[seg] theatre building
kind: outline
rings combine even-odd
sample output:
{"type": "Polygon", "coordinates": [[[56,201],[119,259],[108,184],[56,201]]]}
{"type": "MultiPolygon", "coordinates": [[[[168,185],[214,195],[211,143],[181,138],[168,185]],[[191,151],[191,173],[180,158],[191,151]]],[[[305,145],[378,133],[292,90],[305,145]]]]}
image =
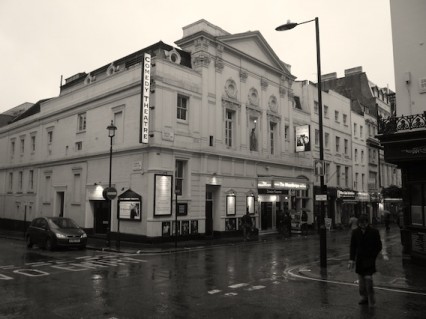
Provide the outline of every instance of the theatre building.
{"type": "Polygon", "coordinates": [[[69,77],[62,83],[59,96],[40,100],[0,129],[0,201],[2,226],[22,229],[36,216],[69,216],[91,234],[103,236],[110,230],[113,239],[120,233],[120,239],[137,240],[170,240],[176,231],[180,237],[224,235],[239,232],[241,218],[248,209],[260,232],[273,232],[277,230],[277,214],[287,209],[308,212],[308,224],[313,222],[313,170],[311,152],[296,152],[296,136],[302,126],[305,130],[310,121],[310,113],[297,110],[292,88],[295,76],[291,74],[290,65],[283,63],[258,31],[231,34],[203,19],[183,28],[183,35],[174,46],[159,42],[88,72],[81,72],[69,77]],[[117,191],[112,199],[105,198],[105,189],[117,191]],[[110,136],[108,126],[117,128],[110,136]]]}

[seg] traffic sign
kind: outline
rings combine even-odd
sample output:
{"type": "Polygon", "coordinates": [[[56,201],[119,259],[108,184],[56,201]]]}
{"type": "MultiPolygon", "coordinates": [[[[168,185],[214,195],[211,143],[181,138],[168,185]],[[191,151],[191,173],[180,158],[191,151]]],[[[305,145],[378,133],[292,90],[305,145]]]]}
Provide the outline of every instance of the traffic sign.
{"type": "Polygon", "coordinates": [[[104,189],[102,194],[103,194],[104,199],[108,200],[112,200],[116,198],[117,194],[117,190],[113,187],[108,187],[104,189]]]}
{"type": "Polygon", "coordinates": [[[324,176],[325,167],[324,162],[323,160],[315,160],[314,164],[315,174],[317,176],[324,176]]]}
{"type": "Polygon", "coordinates": [[[321,195],[315,195],[315,200],[318,201],[327,201],[327,195],[325,195],[319,194],[321,195]]]}

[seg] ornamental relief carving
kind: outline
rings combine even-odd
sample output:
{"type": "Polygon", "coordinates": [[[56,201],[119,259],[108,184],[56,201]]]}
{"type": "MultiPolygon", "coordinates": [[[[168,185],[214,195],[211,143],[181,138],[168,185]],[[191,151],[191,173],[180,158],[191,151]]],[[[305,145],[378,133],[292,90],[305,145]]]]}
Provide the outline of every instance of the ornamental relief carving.
{"type": "Polygon", "coordinates": [[[200,54],[196,56],[195,56],[193,60],[193,66],[196,67],[208,67],[211,61],[209,56],[204,54],[200,54]]]}
{"type": "Polygon", "coordinates": [[[215,62],[215,66],[216,72],[217,72],[221,73],[224,68],[224,62],[222,58],[220,57],[216,57],[215,62]]]}
{"type": "Polygon", "coordinates": [[[240,70],[240,81],[244,83],[245,83],[248,77],[248,73],[244,70],[240,70]]]}
{"type": "Polygon", "coordinates": [[[249,103],[250,105],[259,106],[259,98],[257,90],[255,88],[251,88],[249,91],[248,97],[249,103]]]}
{"type": "Polygon", "coordinates": [[[269,97],[268,106],[271,111],[276,113],[278,110],[277,98],[273,95],[272,95],[269,97]]]}
{"type": "Polygon", "coordinates": [[[230,98],[236,99],[238,90],[237,91],[237,86],[235,81],[232,79],[228,79],[225,84],[225,91],[226,95],[230,98]]]}
{"type": "Polygon", "coordinates": [[[229,109],[235,111],[236,111],[241,108],[241,104],[237,102],[228,100],[224,98],[222,100],[222,104],[223,108],[229,109]]]}
{"type": "Polygon", "coordinates": [[[262,90],[266,90],[269,84],[267,80],[266,79],[262,77],[261,80],[261,86],[262,90]]]}

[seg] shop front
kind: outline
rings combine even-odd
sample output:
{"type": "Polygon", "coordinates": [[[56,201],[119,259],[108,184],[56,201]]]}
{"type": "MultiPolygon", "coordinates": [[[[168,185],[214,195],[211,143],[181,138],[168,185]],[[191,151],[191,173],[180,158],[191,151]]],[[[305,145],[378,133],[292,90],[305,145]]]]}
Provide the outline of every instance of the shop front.
{"type": "Polygon", "coordinates": [[[258,179],[258,198],[260,210],[260,232],[266,233],[277,231],[284,214],[288,212],[294,216],[296,214],[301,214],[304,210],[308,215],[308,224],[312,223],[312,199],[309,193],[309,182],[305,179],[288,179],[276,177],[262,177],[258,179]]]}
{"type": "Polygon", "coordinates": [[[356,199],[356,195],[355,191],[343,190],[337,190],[337,197],[336,202],[337,210],[340,211],[341,221],[342,225],[348,225],[349,221],[349,218],[353,215],[357,216],[358,214],[356,210],[356,206],[358,202],[356,199]]]}

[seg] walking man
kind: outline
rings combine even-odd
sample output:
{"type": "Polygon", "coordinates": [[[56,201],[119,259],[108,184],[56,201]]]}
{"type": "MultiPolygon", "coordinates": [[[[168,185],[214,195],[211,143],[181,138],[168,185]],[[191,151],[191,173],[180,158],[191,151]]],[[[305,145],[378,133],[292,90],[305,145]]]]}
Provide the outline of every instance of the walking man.
{"type": "Polygon", "coordinates": [[[358,220],[358,228],[352,231],[350,247],[350,259],[347,268],[352,269],[355,263],[355,271],[358,275],[359,283],[359,292],[361,296],[360,305],[367,304],[371,307],[375,306],[375,301],[373,283],[373,275],[376,271],[376,267],[375,263],[378,255],[382,248],[381,238],[378,230],[369,226],[368,216],[365,214],[361,214],[358,220]]]}
{"type": "Polygon", "coordinates": [[[249,214],[249,212],[248,207],[246,213],[242,218],[242,223],[243,229],[244,241],[245,241],[250,238],[250,233],[252,229],[252,220],[249,214]]]}

